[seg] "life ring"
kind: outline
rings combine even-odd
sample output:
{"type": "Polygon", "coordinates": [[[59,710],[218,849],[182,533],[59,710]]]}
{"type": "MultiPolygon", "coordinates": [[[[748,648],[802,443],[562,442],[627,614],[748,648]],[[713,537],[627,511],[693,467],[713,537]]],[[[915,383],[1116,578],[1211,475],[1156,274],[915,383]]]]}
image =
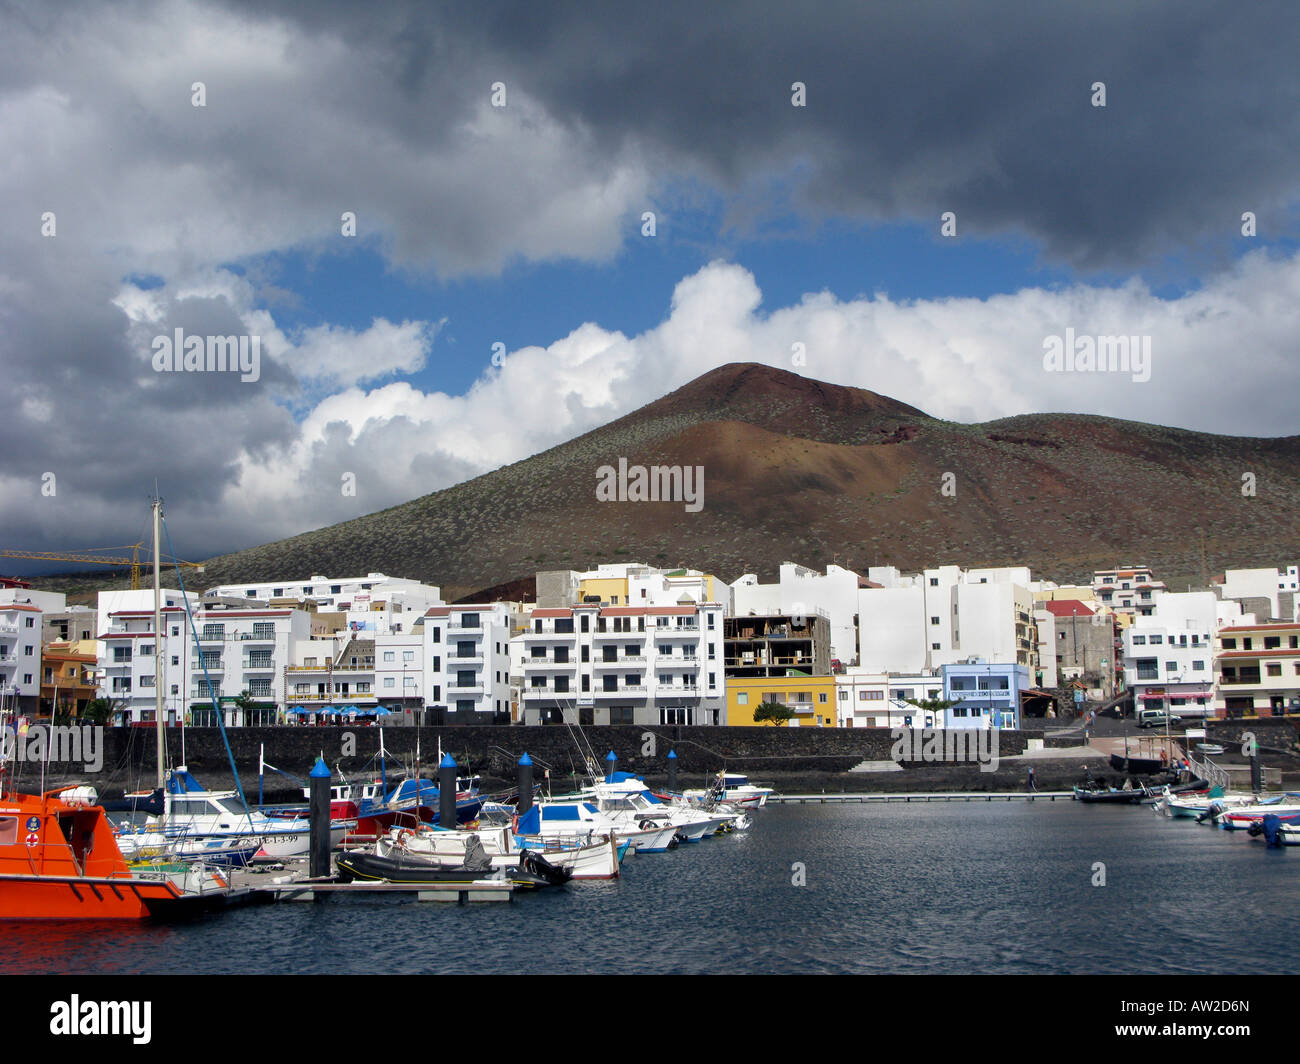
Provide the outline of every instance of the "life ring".
{"type": "Polygon", "coordinates": [[[398,831],[395,840],[395,845],[405,848],[406,840],[416,834],[412,829],[403,828],[398,831]]]}

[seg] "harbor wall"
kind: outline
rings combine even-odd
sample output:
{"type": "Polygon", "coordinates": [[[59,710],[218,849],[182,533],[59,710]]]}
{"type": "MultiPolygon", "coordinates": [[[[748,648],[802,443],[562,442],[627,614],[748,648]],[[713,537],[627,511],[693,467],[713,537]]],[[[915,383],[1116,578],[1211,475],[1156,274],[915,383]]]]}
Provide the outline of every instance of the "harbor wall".
{"type": "MultiPolygon", "coordinates": [[[[606,754],[613,749],[620,769],[663,780],[669,751],[675,751],[682,783],[697,784],[723,768],[765,778],[779,777],[814,781],[839,778],[863,762],[890,762],[896,739],[889,729],[668,726],[601,726],[581,730],[603,770],[606,754]]],[[[500,727],[384,728],[383,737],[390,766],[412,762],[419,742],[421,767],[434,771],[439,745],[463,767],[496,780],[513,781],[518,758],[526,751],[534,761],[539,781],[547,768],[557,782],[585,769],[575,739],[578,733],[560,725],[500,727]]],[[[226,732],[246,790],[255,793],[260,750],[264,745],[266,762],[295,777],[304,779],[318,756],[348,775],[361,775],[377,765],[380,729],[372,727],[279,727],[234,728],[226,732]]],[[[155,735],[151,728],[105,728],[103,771],[86,779],[107,795],[116,789],[149,788],[156,774],[155,735]]],[[[184,763],[211,789],[234,786],[220,732],[214,728],[185,728],[183,756],[180,729],[167,730],[167,762],[184,763]]],[[[1023,754],[1036,732],[1001,731],[999,757],[1023,754]]],[[[293,781],[268,770],[266,790],[286,797],[294,788],[293,781]]],[[[906,768],[908,775],[952,773],[957,766],[919,765],[906,768]]],[[[62,782],[59,765],[50,765],[48,777],[54,785],[62,782]]],[[[873,789],[857,773],[851,789],[873,789]]],[[[960,771],[980,775],[975,767],[960,771]]]]}

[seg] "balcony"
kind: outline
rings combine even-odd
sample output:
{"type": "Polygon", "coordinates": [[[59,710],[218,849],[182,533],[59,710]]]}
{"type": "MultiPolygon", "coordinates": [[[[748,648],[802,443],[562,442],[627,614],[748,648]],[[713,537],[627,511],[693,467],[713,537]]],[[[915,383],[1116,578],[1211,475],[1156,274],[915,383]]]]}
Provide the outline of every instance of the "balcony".
{"type": "MultiPolygon", "coordinates": [[[[682,637],[693,638],[697,637],[700,631],[699,624],[687,625],[657,628],[653,629],[650,634],[658,638],[682,637]]],[[[807,640],[811,637],[807,635],[789,637],[791,638],[799,638],[807,640]]],[[[779,636],[773,636],[769,638],[786,638],[779,636]]]]}
{"type": "Polygon", "coordinates": [[[552,629],[544,629],[541,631],[532,630],[527,633],[528,640],[556,640],[573,641],[576,637],[577,633],[573,632],[558,632],[552,629]]]}
{"type": "Polygon", "coordinates": [[[246,633],[241,633],[234,637],[237,641],[262,642],[274,642],[276,638],[274,631],[268,634],[246,633]]]}
{"type": "Polygon", "coordinates": [[[619,668],[626,665],[639,664],[644,664],[648,659],[642,655],[622,657],[614,660],[598,659],[592,662],[593,666],[597,669],[619,668]]]}
{"type": "Polygon", "coordinates": [[[572,670],[579,664],[574,658],[561,661],[554,658],[545,657],[543,658],[526,658],[524,664],[525,669],[549,669],[572,670]]]}
{"type": "Polygon", "coordinates": [[[598,689],[592,692],[597,698],[624,697],[631,695],[637,695],[644,696],[647,692],[647,687],[644,685],[627,685],[612,689],[598,689]]]}
{"type": "Polygon", "coordinates": [[[463,694],[479,694],[484,691],[485,685],[483,681],[479,680],[471,683],[459,683],[447,685],[446,690],[449,698],[458,693],[463,694]]]}
{"type": "Polygon", "coordinates": [[[641,641],[649,634],[656,634],[657,630],[655,632],[639,631],[598,631],[594,633],[594,639],[601,640],[616,640],[621,639],[627,641],[641,641]]]}
{"type": "MultiPolygon", "coordinates": [[[[481,651],[469,654],[461,654],[449,655],[444,659],[450,666],[458,663],[470,665],[475,664],[482,664],[485,659],[485,654],[481,651]]],[[[414,668],[414,663],[407,662],[408,667],[414,668]]]]}
{"type": "Polygon", "coordinates": [[[476,624],[471,626],[459,621],[448,621],[445,627],[450,632],[456,632],[468,635],[470,634],[479,635],[483,634],[484,628],[482,623],[476,624]]]}
{"type": "Polygon", "coordinates": [[[558,691],[549,688],[528,688],[523,691],[523,698],[527,701],[556,701],[570,703],[577,699],[583,699],[590,700],[590,692],[581,693],[572,690],[566,691],[558,691]]]}
{"type": "Polygon", "coordinates": [[[206,668],[208,672],[224,672],[224,663],[219,659],[214,660],[208,660],[202,663],[197,660],[191,660],[191,670],[196,671],[201,671],[206,668]]]}
{"type": "Polygon", "coordinates": [[[376,670],[374,664],[356,665],[342,665],[326,663],[321,665],[291,665],[287,667],[289,672],[307,673],[316,672],[323,673],[327,672],[338,673],[372,673],[376,670]]]}
{"type": "Polygon", "coordinates": [[[273,659],[250,659],[242,660],[242,667],[244,671],[272,671],[277,669],[273,659]]]}

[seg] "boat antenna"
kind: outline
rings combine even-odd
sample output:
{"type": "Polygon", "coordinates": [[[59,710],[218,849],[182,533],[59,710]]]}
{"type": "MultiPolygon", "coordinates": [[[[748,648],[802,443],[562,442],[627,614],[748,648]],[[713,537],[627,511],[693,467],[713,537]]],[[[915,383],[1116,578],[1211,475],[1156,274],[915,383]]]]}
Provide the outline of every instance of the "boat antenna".
{"type": "MultiPolygon", "coordinates": [[[[178,563],[175,567],[180,587],[181,596],[195,647],[213,705],[217,722],[231,769],[237,794],[251,825],[251,813],[244,792],[224,723],[223,714],[216,696],[215,689],[207,663],[202,651],[188,595],[185,590],[182,573],[178,563]]],[[[166,537],[168,549],[174,562],[176,557],[166,524],[163,519],[162,529],[166,537]]]]}

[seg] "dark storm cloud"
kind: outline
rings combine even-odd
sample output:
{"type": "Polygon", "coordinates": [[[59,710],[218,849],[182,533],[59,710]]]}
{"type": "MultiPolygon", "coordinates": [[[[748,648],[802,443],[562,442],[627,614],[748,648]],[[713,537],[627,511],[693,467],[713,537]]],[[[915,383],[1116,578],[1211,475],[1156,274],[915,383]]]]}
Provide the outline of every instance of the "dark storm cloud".
{"type": "MultiPolygon", "coordinates": [[[[536,98],[559,120],[583,125],[609,151],[634,143],[659,176],[702,175],[734,191],[778,173],[800,181],[799,200],[808,211],[871,219],[915,219],[937,228],[940,211],[956,210],[961,233],[1025,233],[1043,242],[1050,256],[1086,267],[1132,268],[1179,250],[1235,237],[1243,210],[1256,211],[1268,236],[1291,224],[1282,209],[1293,200],[1300,150],[1297,123],[1300,75],[1294,48],[1300,17],[1292,3],[958,3],[706,4],[690,3],[622,4],[270,5],[311,32],[337,34],[374,54],[388,54],[396,81],[412,99],[462,98],[500,79],[536,98]],[[791,107],[793,81],[807,83],[808,107],[791,107]],[[1106,83],[1107,107],[1090,104],[1094,81],[1106,83]]],[[[264,11],[267,5],[236,3],[235,10],[264,11]]]]}

